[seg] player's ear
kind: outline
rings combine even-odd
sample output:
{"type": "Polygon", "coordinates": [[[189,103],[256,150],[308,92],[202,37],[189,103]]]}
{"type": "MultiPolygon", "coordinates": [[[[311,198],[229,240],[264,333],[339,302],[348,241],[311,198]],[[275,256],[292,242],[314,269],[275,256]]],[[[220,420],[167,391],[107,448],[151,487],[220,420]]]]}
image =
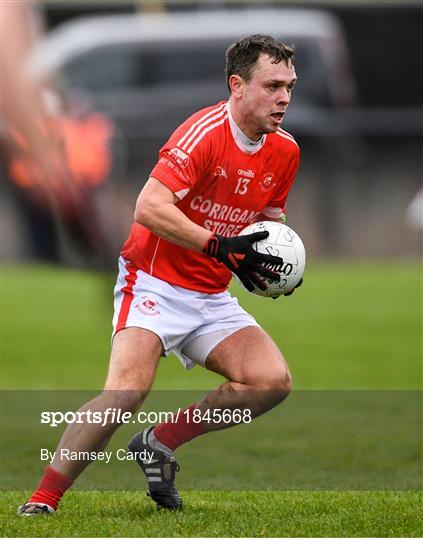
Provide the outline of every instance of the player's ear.
{"type": "Polygon", "coordinates": [[[231,75],[228,82],[229,82],[229,87],[231,91],[231,95],[235,97],[241,97],[243,92],[244,84],[244,80],[238,75],[234,74],[232,75],[231,75]]]}

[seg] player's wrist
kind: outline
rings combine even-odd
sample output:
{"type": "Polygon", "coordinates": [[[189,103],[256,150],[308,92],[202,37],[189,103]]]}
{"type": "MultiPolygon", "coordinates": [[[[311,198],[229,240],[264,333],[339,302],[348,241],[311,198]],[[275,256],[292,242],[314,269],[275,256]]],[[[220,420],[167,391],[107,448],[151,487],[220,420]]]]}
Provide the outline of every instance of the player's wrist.
{"type": "Polygon", "coordinates": [[[219,249],[221,246],[222,240],[225,238],[220,235],[214,234],[216,233],[212,233],[208,239],[203,249],[203,253],[204,253],[210,257],[214,258],[219,261],[219,249]]]}

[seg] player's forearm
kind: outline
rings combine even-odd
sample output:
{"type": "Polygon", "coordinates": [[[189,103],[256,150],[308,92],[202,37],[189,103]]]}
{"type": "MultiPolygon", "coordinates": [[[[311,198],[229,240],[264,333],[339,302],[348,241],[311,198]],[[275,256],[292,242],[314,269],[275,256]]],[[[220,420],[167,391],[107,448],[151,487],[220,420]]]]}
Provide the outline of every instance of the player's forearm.
{"type": "Polygon", "coordinates": [[[146,227],[158,236],[183,247],[189,248],[198,251],[202,251],[212,233],[206,229],[194,223],[188,218],[172,203],[154,206],[146,205],[141,209],[138,209],[135,215],[135,220],[146,227]]]}

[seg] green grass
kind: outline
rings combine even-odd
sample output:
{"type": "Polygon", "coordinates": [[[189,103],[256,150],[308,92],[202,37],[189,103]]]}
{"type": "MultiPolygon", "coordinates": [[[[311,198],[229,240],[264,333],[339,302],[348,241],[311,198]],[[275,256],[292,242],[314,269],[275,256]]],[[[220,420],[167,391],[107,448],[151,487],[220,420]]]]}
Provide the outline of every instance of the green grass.
{"type": "MultiPolygon", "coordinates": [[[[252,296],[233,286],[233,293],[238,296],[242,305],[251,312],[276,341],[289,362],[296,389],[401,389],[422,388],[421,358],[422,298],[421,266],[417,263],[326,263],[308,266],[304,286],[291,297],[275,301],[252,296]]],[[[77,271],[33,266],[3,269],[2,291],[3,331],[3,387],[8,389],[61,388],[90,389],[101,387],[105,377],[110,347],[113,277],[77,271]],[[48,369],[40,370],[39,361],[48,364],[48,369]]],[[[208,388],[221,378],[198,367],[188,374],[175,358],[162,359],[154,388],[179,389],[208,388]]]]}
{"type": "Polygon", "coordinates": [[[421,511],[422,499],[421,494],[410,492],[317,493],[311,492],[246,492],[242,493],[220,492],[191,492],[184,492],[184,511],[179,513],[158,512],[143,494],[120,492],[115,493],[71,492],[63,502],[60,513],[38,519],[13,516],[17,500],[24,500],[24,493],[7,493],[3,499],[4,514],[8,517],[3,529],[4,536],[33,537],[47,537],[53,535],[59,537],[176,537],[180,536],[199,537],[237,537],[241,536],[258,537],[393,537],[420,537],[422,530],[421,511]]]}
{"type": "MultiPolygon", "coordinates": [[[[250,425],[198,439],[178,452],[182,466],[179,485],[184,489],[184,512],[175,514],[158,512],[142,492],[135,491],[141,480],[130,463],[112,475],[105,465],[93,464],[64,499],[58,514],[40,519],[21,519],[12,514],[37,480],[42,467],[33,450],[44,444],[52,450],[60,432],[46,427],[43,432],[34,420],[43,400],[56,395],[37,392],[8,392],[3,400],[4,433],[1,483],[14,491],[3,491],[1,513],[4,536],[30,537],[107,536],[422,536],[421,496],[417,491],[421,474],[421,398],[408,390],[421,389],[422,381],[422,293],[421,268],[418,263],[365,263],[329,262],[308,266],[304,286],[290,298],[274,301],[257,298],[233,288],[243,306],[250,311],[277,342],[289,362],[297,391],[284,405],[250,425]],[[265,459],[268,466],[260,477],[254,474],[255,465],[265,459]],[[127,491],[80,491],[87,488],[118,489],[120,480],[127,491]],[[232,491],[242,477],[244,491],[232,491]],[[6,407],[16,399],[16,405],[5,414],[6,407]],[[237,448],[233,467],[227,465],[237,448]],[[253,491],[267,486],[274,491],[253,491]],[[375,491],[347,491],[367,488],[375,491]],[[117,479],[116,487],[106,487],[117,479]],[[349,389],[355,392],[332,392],[349,389]],[[226,471],[232,471],[224,482],[226,471]]],[[[113,278],[93,273],[39,266],[16,266],[2,270],[2,387],[9,390],[93,390],[101,388],[105,376],[110,345],[113,278]]],[[[195,390],[213,387],[222,379],[198,367],[187,373],[173,356],[162,360],[154,389],[195,390]]],[[[130,426],[119,431],[110,446],[117,448],[127,440],[130,426]]],[[[70,394],[62,391],[56,405],[59,410],[70,394]]],[[[175,392],[169,397],[187,399],[189,395],[175,392]]]]}

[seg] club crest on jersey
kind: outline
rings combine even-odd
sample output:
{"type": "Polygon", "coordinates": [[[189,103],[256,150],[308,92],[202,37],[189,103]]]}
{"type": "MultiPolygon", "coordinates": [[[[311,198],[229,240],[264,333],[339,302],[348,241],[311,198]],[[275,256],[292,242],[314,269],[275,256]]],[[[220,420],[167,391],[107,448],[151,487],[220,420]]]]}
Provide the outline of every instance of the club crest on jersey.
{"type": "Polygon", "coordinates": [[[266,173],[261,180],[260,179],[259,185],[263,192],[267,192],[274,188],[275,186],[275,177],[274,173],[266,173]]]}
{"type": "Polygon", "coordinates": [[[169,153],[172,157],[174,160],[180,167],[185,168],[188,166],[189,160],[189,156],[179,148],[175,147],[169,151],[169,153]]]}
{"type": "Polygon", "coordinates": [[[225,168],[221,166],[218,165],[216,168],[214,175],[216,177],[222,177],[227,178],[227,173],[225,168]]]}
{"type": "Polygon", "coordinates": [[[140,303],[137,303],[134,307],[138,309],[141,312],[146,315],[153,316],[160,315],[160,312],[158,308],[158,301],[153,299],[153,298],[147,296],[143,296],[140,303]]]}

